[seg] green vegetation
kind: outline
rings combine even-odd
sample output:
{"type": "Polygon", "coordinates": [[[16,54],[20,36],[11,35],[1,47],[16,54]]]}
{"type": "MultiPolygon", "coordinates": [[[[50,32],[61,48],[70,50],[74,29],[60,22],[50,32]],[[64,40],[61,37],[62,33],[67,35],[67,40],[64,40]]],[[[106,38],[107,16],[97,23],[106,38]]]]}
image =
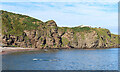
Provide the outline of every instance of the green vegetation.
{"type": "Polygon", "coordinates": [[[25,15],[17,14],[5,11],[1,10],[2,14],[1,17],[2,15],[2,30],[3,34],[7,35],[11,34],[12,35],[18,36],[22,35],[24,30],[30,30],[37,29],[38,26],[43,23],[43,22],[39,20],[25,15]]]}
{"type": "Polygon", "coordinates": [[[59,30],[61,30],[65,32],[69,30],[70,31],[79,32],[90,31],[92,29],[89,27],[71,27],[73,28],[67,27],[58,27],[59,30]]]}
{"type": "Polygon", "coordinates": [[[64,46],[67,45],[68,45],[69,41],[67,38],[63,37],[62,40],[64,46]]]}
{"type": "Polygon", "coordinates": [[[85,39],[84,34],[82,32],[81,35],[82,39],[85,39]]]}
{"type": "Polygon", "coordinates": [[[98,28],[91,28],[94,30],[98,33],[99,36],[104,36],[110,39],[110,36],[106,33],[110,31],[108,29],[98,28]]]}
{"type": "Polygon", "coordinates": [[[63,32],[65,32],[69,30],[73,30],[71,28],[67,27],[58,27],[59,30],[63,32]]]}
{"type": "Polygon", "coordinates": [[[2,46],[5,47],[19,47],[16,45],[8,45],[6,46],[2,46]]]}
{"type": "Polygon", "coordinates": [[[74,35],[74,41],[77,41],[78,39],[76,33],[74,33],[73,37],[74,35]]]}
{"type": "Polygon", "coordinates": [[[72,30],[76,32],[82,32],[92,30],[88,27],[72,27],[72,30]]]}

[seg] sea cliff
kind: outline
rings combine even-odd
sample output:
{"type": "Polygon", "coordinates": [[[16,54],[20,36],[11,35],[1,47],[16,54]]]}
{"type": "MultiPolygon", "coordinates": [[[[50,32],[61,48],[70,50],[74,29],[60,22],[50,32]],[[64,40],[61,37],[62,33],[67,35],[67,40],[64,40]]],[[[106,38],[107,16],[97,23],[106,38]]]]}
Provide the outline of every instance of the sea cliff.
{"type": "Polygon", "coordinates": [[[84,27],[79,26],[77,27],[58,27],[55,21],[54,20],[50,20],[46,22],[44,22],[40,20],[25,15],[17,14],[14,13],[1,10],[2,24],[2,36],[0,36],[3,44],[3,46],[12,46],[16,47],[31,48],[83,48],[81,49],[90,48],[88,49],[95,48],[107,48],[116,47],[120,47],[120,42],[119,44],[120,36],[118,35],[112,34],[108,29],[100,28],[84,27]]]}

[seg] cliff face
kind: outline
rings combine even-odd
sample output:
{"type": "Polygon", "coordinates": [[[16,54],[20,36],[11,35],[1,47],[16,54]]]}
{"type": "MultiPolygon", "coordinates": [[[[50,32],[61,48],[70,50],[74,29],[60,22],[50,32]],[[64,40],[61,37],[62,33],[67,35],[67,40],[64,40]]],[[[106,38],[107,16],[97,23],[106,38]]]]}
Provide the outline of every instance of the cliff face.
{"type": "Polygon", "coordinates": [[[55,21],[51,20],[50,20],[46,22],[42,22],[42,21],[28,16],[17,14],[15,14],[10,12],[4,11],[0,11],[2,12],[1,17],[2,15],[2,43],[6,46],[16,46],[21,47],[38,48],[103,48],[116,47],[120,47],[120,45],[118,41],[120,38],[120,36],[109,33],[111,32],[107,29],[99,28],[81,27],[75,27],[71,28],[65,27],[58,27],[55,21]]]}

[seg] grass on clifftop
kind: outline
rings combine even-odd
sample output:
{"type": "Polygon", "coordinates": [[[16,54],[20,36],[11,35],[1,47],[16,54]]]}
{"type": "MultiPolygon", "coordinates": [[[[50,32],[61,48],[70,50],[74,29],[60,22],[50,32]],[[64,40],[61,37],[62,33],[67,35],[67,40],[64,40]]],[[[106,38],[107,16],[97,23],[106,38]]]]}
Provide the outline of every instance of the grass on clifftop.
{"type": "Polygon", "coordinates": [[[76,32],[82,32],[92,30],[88,27],[72,27],[72,30],[76,32]]]}
{"type": "Polygon", "coordinates": [[[90,31],[92,29],[89,27],[71,27],[73,28],[67,27],[59,27],[57,28],[65,32],[67,31],[71,31],[78,32],[90,31]]]}
{"type": "Polygon", "coordinates": [[[3,34],[9,34],[17,36],[22,35],[23,31],[26,30],[30,30],[37,29],[38,26],[43,23],[43,22],[39,20],[25,15],[17,14],[5,11],[1,10],[2,14],[1,17],[2,15],[2,28],[3,34]]]}

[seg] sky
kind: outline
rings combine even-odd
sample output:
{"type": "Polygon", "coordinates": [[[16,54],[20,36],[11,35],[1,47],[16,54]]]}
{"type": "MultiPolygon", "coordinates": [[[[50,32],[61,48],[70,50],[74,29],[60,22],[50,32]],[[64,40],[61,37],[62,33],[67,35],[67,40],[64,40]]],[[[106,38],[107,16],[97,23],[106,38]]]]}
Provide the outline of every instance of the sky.
{"type": "Polygon", "coordinates": [[[1,2],[0,5],[0,9],[5,10],[11,12],[17,13],[25,15],[29,15],[30,16],[41,20],[45,22],[46,21],[50,20],[54,20],[57,24],[57,25],[61,27],[65,26],[69,27],[73,27],[81,25],[88,25],[94,27],[100,27],[109,29],[112,33],[117,34],[118,34],[118,3],[116,2],[84,2],[86,1],[82,2],[83,1],[79,2],[1,2]]]}

